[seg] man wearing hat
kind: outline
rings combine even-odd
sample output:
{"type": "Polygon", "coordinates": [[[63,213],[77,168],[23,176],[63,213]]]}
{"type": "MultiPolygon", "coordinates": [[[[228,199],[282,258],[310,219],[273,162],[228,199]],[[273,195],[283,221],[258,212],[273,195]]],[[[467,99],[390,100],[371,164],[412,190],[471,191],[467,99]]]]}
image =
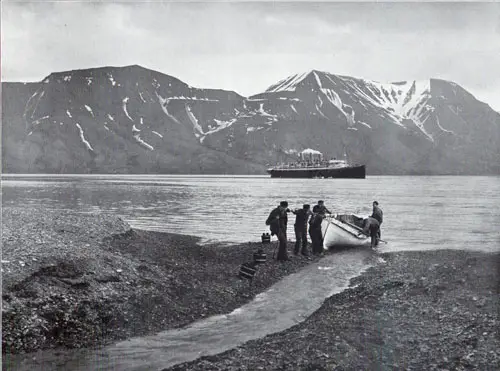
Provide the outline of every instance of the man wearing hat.
{"type": "Polygon", "coordinates": [[[287,212],[289,212],[288,205],[288,201],[281,201],[278,208],[278,212],[279,230],[277,236],[278,236],[279,246],[278,251],[277,260],[284,261],[288,260],[287,241],[287,235],[286,231],[287,227],[287,212]]]}
{"type": "Polygon", "coordinates": [[[331,214],[331,213],[326,207],[323,200],[319,200],[317,204],[313,208],[313,213],[320,213],[324,215],[326,213],[331,214]]]}
{"type": "Polygon", "coordinates": [[[302,209],[299,209],[292,211],[296,216],[296,220],[294,226],[295,233],[296,239],[294,253],[296,255],[298,255],[300,250],[302,244],[302,249],[301,253],[306,256],[309,255],[307,247],[307,224],[309,217],[313,215],[310,209],[310,204],[304,204],[302,209]]]}

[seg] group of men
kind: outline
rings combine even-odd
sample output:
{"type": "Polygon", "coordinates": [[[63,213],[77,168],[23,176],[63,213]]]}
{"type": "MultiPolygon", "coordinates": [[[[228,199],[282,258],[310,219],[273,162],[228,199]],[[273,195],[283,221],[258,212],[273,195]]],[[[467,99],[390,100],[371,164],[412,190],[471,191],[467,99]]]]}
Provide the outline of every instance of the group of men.
{"type": "Polygon", "coordinates": [[[270,227],[271,231],[271,235],[277,235],[278,239],[278,251],[277,260],[285,261],[288,260],[287,240],[287,231],[288,213],[291,212],[296,216],[294,228],[296,239],[294,251],[295,255],[301,254],[307,256],[309,255],[307,237],[308,223],[309,225],[309,233],[312,243],[312,254],[323,254],[323,237],[321,227],[322,221],[325,217],[325,213],[332,214],[325,206],[322,199],[311,210],[309,204],[304,204],[301,209],[289,210],[287,201],[282,201],[276,209],[272,210],[266,222],[270,227]]]}
{"type": "MultiPolygon", "coordinates": [[[[289,210],[287,201],[282,201],[278,207],[272,210],[266,222],[270,227],[271,235],[276,235],[278,239],[278,251],[277,260],[284,261],[288,260],[287,239],[287,233],[288,213],[291,212],[296,216],[294,228],[296,239],[294,251],[295,255],[301,254],[307,256],[309,255],[307,237],[308,223],[309,225],[309,234],[312,244],[312,253],[316,255],[323,253],[323,241],[324,237],[321,228],[322,222],[326,215],[331,213],[325,206],[322,199],[311,210],[309,204],[304,204],[301,209],[289,210]]],[[[383,213],[379,206],[377,201],[373,201],[373,214],[365,220],[364,224],[363,233],[371,237],[371,246],[376,247],[381,236],[380,231],[380,225],[383,220],[383,213]]]]}

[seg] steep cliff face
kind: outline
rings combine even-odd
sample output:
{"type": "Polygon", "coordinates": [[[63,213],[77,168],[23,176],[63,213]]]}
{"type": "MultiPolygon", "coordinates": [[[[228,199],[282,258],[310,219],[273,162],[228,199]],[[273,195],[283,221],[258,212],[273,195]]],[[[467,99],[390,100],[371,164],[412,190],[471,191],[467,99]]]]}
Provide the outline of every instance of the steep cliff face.
{"type": "Polygon", "coordinates": [[[294,160],[298,152],[308,147],[316,149],[331,157],[340,157],[346,152],[352,162],[366,163],[368,174],[500,174],[500,114],[451,81],[435,80],[383,83],[315,71],[291,76],[269,87],[265,92],[246,98],[230,91],[194,88],[173,77],[137,66],[120,67],[111,67],[55,73],[36,84],[3,83],[3,138],[4,172],[189,173],[264,173],[265,165],[277,161],[294,160]]]}

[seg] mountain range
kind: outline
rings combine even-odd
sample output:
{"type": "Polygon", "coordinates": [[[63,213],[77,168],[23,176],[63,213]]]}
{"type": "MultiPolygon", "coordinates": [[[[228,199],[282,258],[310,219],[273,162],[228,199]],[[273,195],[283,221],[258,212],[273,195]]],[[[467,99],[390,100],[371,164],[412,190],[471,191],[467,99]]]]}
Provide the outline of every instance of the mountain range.
{"type": "Polygon", "coordinates": [[[500,114],[455,83],[438,79],[384,83],[313,70],[288,77],[272,85],[264,92],[246,98],[232,91],[195,88],[171,76],[135,65],[123,67],[108,67],[53,73],[38,83],[2,83],[2,143],[3,173],[105,173],[264,174],[267,166],[276,162],[295,161],[300,151],[309,148],[321,151],[328,157],[348,156],[349,162],[366,164],[368,174],[418,175],[423,174],[500,174],[500,114]]]}

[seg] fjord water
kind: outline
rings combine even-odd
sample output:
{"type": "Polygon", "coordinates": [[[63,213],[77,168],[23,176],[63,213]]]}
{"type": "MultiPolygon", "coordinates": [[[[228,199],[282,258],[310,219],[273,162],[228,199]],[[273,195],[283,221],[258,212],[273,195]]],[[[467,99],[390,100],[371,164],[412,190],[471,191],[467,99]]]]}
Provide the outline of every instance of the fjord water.
{"type": "MultiPolygon", "coordinates": [[[[381,246],[380,251],[454,249],[500,251],[500,234],[497,227],[500,214],[500,177],[369,177],[363,180],[338,179],[272,179],[265,177],[163,176],[81,176],[65,177],[16,176],[3,179],[3,206],[62,208],[80,212],[100,212],[120,215],[136,228],[182,233],[199,236],[204,243],[258,241],[265,228],[264,221],[271,208],[285,198],[293,208],[323,199],[332,212],[357,211],[361,216],[371,213],[371,202],[376,199],[384,211],[383,238],[389,243],[381,246]]],[[[42,351],[33,362],[31,356],[17,356],[12,358],[14,369],[98,369],[143,370],[156,369],[197,358],[202,355],[218,353],[267,334],[283,330],[304,319],[320,306],[325,298],[344,289],[352,278],[377,261],[377,253],[364,249],[352,249],[333,253],[293,275],[287,277],[251,302],[230,314],[208,318],[182,329],[166,331],[155,335],[128,340],[96,350],[80,350],[65,352],[42,351]]]]}
{"type": "Polygon", "coordinates": [[[282,200],[288,200],[291,208],[301,207],[303,203],[313,204],[321,198],[332,212],[356,211],[361,215],[369,215],[372,201],[377,199],[384,211],[383,238],[390,242],[383,251],[444,248],[482,250],[498,249],[498,218],[500,214],[500,177],[424,176],[369,176],[365,179],[273,179],[263,176],[246,177],[242,176],[122,176],[87,175],[77,176],[2,176],[3,206],[66,209],[79,213],[95,212],[117,214],[136,228],[200,236],[202,243],[259,241],[261,233],[267,230],[264,222],[270,210],[282,200]]]}

